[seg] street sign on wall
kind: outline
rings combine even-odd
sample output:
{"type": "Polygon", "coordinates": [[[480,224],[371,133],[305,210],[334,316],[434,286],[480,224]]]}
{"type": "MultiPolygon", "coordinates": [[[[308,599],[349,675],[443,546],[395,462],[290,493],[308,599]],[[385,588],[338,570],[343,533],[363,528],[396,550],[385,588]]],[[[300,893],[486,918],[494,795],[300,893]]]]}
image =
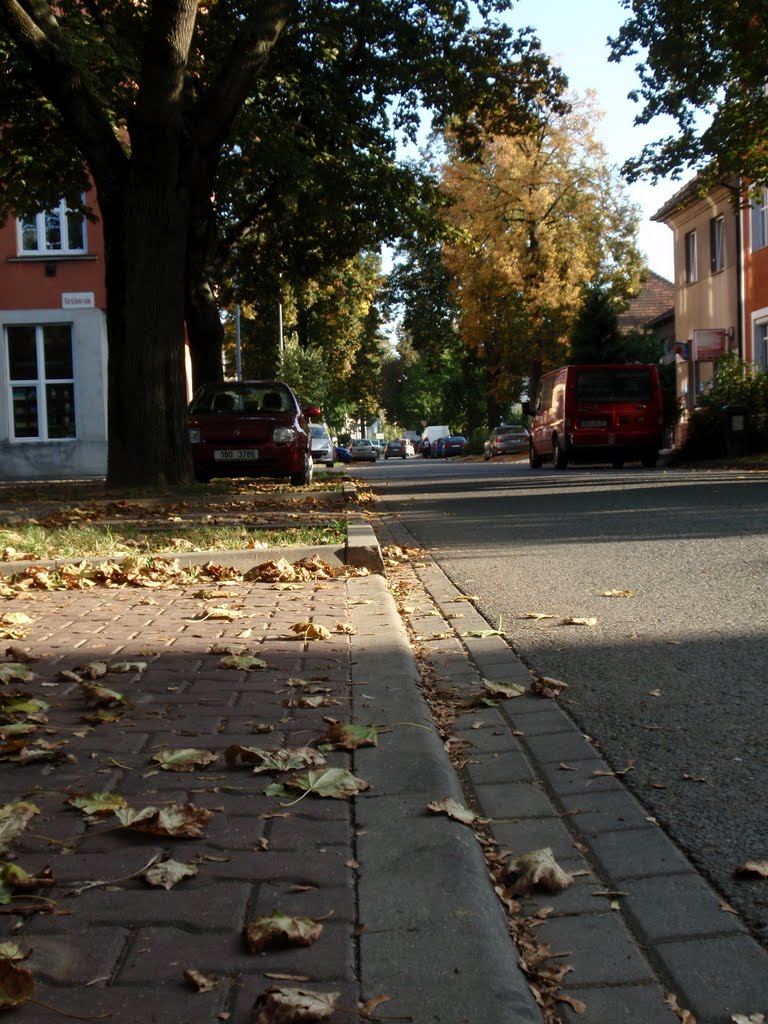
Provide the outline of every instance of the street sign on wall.
{"type": "Polygon", "coordinates": [[[726,329],[702,329],[693,331],[693,357],[696,362],[712,361],[726,354],[727,349],[726,345],[727,333],[726,329]]]}

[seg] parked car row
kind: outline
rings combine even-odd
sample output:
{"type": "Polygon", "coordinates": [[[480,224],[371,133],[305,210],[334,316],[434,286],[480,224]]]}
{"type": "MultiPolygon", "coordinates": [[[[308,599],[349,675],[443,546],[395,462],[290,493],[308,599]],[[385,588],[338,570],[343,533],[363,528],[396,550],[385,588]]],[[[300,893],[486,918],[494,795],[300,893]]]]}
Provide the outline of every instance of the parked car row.
{"type": "Polygon", "coordinates": [[[508,454],[517,454],[523,452],[527,453],[529,448],[529,433],[523,426],[502,424],[492,430],[490,435],[484,444],[484,458],[489,460],[497,456],[508,454]]]}

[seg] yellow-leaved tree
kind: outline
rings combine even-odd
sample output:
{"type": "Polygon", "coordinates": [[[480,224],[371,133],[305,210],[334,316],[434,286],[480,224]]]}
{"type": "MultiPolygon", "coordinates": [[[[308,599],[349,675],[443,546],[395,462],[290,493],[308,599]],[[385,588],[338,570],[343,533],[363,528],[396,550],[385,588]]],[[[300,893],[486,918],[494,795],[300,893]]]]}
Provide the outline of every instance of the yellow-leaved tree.
{"type": "Polygon", "coordinates": [[[541,373],[566,360],[566,336],[581,304],[584,285],[599,281],[621,299],[638,292],[644,263],[636,242],[638,215],[595,132],[601,116],[590,94],[584,100],[572,97],[567,112],[543,111],[539,124],[524,134],[485,136],[476,154],[465,159],[448,138],[449,155],[443,170],[443,185],[453,201],[446,214],[455,231],[451,242],[444,247],[444,260],[452,275],[463,340],[486,366],[490,407],[518,398],[525,383],[533,395],[541,373]]]}

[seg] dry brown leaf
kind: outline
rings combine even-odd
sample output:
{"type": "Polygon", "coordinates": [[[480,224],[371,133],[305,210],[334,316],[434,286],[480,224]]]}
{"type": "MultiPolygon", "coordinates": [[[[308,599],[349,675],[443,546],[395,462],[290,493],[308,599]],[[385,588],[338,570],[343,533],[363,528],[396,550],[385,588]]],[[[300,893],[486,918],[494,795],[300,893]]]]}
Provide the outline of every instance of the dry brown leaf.
{"type": "Polygon", "coordinates": [[[683,1024],[697,1024],[696,1018],[691,1012],[680,1007],[676,996],[672,993],[667,993],[664,1001],[676,1015],[683,1024]]]}
{"type": "Polygon", "coordinates": [[[746,861],[737,867],[734,873],[740,877],[748,877],[753,878],[768,879],[768,859],[761,859],[757,860],[750,860],[746,861]]]}
{"type": "Polygon", "coordinates": [[[542,620],[547,619],[553,619],[557,617],[556,615],[551,613],[531,612],[527,612],[521,617],[524,619],[542,620]]]}
{"type": "Polygon", "coordinates": [[[568,688],[566,683],[549,677],[537,676],[530,685],[530,692],[535,695],[550,699],[556,699],[564,689],[568,688]]]}
{"type": "Polygon", "coordinates": [[[282,949],[297,946],[310,946],[322,935],[323,927],[321,920],[307,917],[293,917],[275,910],[269,915],[264,915],[250,921],[246,927],[246,939],[250,953],[260,953],[270,949],[282,949]]]}
{"type": "Polygon", "coordinates": [[[564,871],[556,862],[551,848],[543,848],[528,852],[507,863],[504,868],[507,881],[511,882],[510,894],[514,896],[526,894],[538,889],[550,892],[558,892],[573,883],[573,876],[564,871]]]}
{"type": "Polygon", "coordinates": [[[311,622],[296,623],[289,627],[292,631],[305,640],[323,640],[330,639],[332,635],[331,631],[319,624],[311,622]]]}
{"type": "Polygon", "coordinates": [[[598,621],[597,618],[591,617],[578,617],[568,616],[561,619],[561,625],[580,625],[592,627],[596,626],[598,621]]]}
{"type": "Polygon", "coordinates": [[[184,971],[184,980],[190,985],[199,993],[205,993],[210,991],[218,985],[218,980],[215,976],[209,975],[205,975],[198,971],[193,969],[188,969],[184,971]]]}
{"type": "Polygon", "coordinates": [[[358,1004],[358,1013],[361,1020],[368,1020],[373,1018],[376,1010],[380,1005],[390,1000],[392,996],[384,995],[379,995],[365,1001],[360,1000],[358,1004]]]}
{"type": "Polygon", "coordinates": [[[427,809],[437,814],[443,814],[454,820],[466,825],[472,825],[476,823],[486,823],[488,820],[481,817],[473,811],[460,804],[452,798],[447,797],[433,801],[427,804],[427,809]]]}
{"type": "Polygon", "coordinates": [[[555,994],[555,1001],[569,1004],[576,1014],[580,1015],[586,1012],[587,1008],[587,1004],[580,1000],[567,994],[559,993],[555,994]]]}
{"type": "Polygon", "coordinates": [[[254,1020],[254,1024],[307,1024],[328,1019],[333,1013],[340,994],[336,992],[312,992],[300,989],[272,987],[258,1000],[255,1009],[260,1010],[254,1020]]]}

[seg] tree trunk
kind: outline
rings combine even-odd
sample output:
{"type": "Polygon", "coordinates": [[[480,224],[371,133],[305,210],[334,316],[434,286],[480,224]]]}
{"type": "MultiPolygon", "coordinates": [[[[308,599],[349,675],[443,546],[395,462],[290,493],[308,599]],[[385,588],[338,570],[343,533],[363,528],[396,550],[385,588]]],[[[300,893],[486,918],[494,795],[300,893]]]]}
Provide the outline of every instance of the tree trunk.
{"type": "Polygon", "coordinates": [[[222,349],[225,336],[224,327],[221,320],[219,307],[214,291],[208,281],[203,281],[195,287],[188,285],[185,310],[185,318],[191,363],[193,391],[205,383],[223,380],[222,349]]]}
{"type": "Polygon", "coordinates": [[[108,487],[175,484],[191,480],[191,461],[186,432],[186,391],[184,371],[184,279],[188,209],[183,191],[160,180],[150,181],[144,176],[130,176],[118,210],[105,215],[105,231],[110,238],[106,251],[109,304],[109,430],[108,487]]]}

